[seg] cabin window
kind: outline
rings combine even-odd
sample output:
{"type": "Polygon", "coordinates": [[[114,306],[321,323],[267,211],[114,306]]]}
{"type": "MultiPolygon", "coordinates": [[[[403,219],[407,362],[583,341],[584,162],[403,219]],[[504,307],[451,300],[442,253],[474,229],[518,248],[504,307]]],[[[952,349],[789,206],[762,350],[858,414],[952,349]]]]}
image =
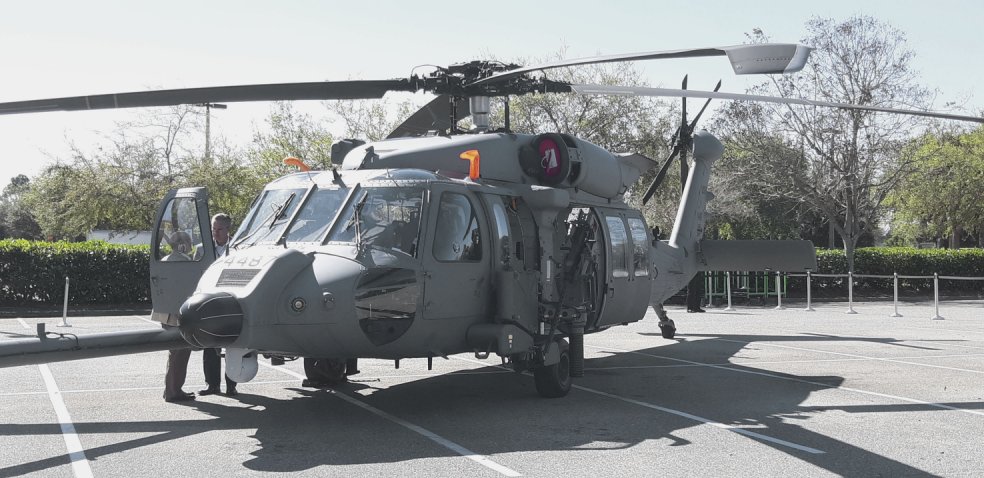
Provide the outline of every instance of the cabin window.
{"type": "Polygon", "coordinates": [[[203,255],[201,230],[196,199],[188,197],[173,198],[167,205],[158,230],[159,243],[155,245],[155,257],[162,262],[179,261],[200,261],[203,255]]]}
{"type": "Polygon", "coordinates": [[[612,263],[612,278],[619,278],[628,277],[627,260],[626,261],[627,249],[627,236],[625,226],[620,216],[606,216],[606,220],[609,231],[612,263]]]}
{"type": "Polygon", "coordinates": [[[482,236],[475,210],[468,198],[462,194],[450,193],[443,193],[438,208],[438,213],[433,245],[433,255],[438,261],[453,262],[474,262],[482,260],[482,236]]]}
{"type": "Polygon", "coordinates": [[[645,277],[649,275],[648,256],[650,242],[647,233],[646,226],[642,219],[631,217],[627,219],[633,243],[633,271],[635,277],[645,277]]]}

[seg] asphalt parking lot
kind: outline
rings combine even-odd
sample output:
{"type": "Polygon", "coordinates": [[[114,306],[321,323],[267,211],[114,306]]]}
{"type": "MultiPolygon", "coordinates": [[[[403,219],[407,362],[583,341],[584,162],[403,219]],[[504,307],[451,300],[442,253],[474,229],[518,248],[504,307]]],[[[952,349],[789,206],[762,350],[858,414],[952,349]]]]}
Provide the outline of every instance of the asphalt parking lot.
{"type": "MultiPolygon", "coordinates": [[[[299,361],[276,367],[264,365],[254,381],[240,385],[238,397],[207,396],[185,405],[165,403],[161,398],[166,352],[0,369],[0,476],[245,476],[288,473],[299,476],[929,476],[980,476],[984,471],[981,438],[984,434],[984,301],[953,301],[941,305],[942,320],[934,320],[932,303],[906,304],[899,308],[904,317],[891,318],[892,303],[857,303],[851,316],[843,303],[813,305],[818,310],[806,313],[798,303],[780,311],[765,307],[691,314],[669,307],[679,329],[675,340],[661,338],[654,318],[586,337],[586,374],[565,399],[543,399],[537,396],[531,377],[500,369],[496,355],[482,362],[467,354],[436,361],[428,372],[425,359],[404,359],[396,371],[390,361],[362,360],[355,381],[330,391],[300,388],[302,367],[299,361]]],[[[78,334],[155,327],[145,316],[72,317],[70,329],[56,327],[62,319],[0,319],[0,342],[32,335],[39,320],[51,330],[78,334]]],[[[203,388],[201,354],[194,353],[189,368],[188,392],[203,388]]]]}

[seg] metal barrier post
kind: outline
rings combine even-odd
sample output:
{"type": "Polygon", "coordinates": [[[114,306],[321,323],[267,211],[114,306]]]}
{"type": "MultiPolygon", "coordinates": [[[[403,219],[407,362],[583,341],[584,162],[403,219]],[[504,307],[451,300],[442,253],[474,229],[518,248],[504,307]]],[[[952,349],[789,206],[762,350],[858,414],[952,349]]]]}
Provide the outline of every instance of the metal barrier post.
{"type": "Polygon", "coordinates": [[[64,305],[63,308],[63,315],[61,324],[59,324],[59,327],[72,327],[67,321],[67,309],[69,293],[69,278],[67,275],[65,278],[64,305]]]}
{"type": "Polygon", "coordinates": [[[730,311],[734,310],[732,307],[732,298],[730,280],[730,271],[726,271],[726,281],[727,307],[723,310],[730,311]]]}
{"type": "Polygon", "coordinates": [[[944,318],[939,315],[939,290],[938,283],[939,279],[938,274],[934,272],[934,300],[935,314],[932,318],[932,320],[943,320],[944,318]]]}
{"type": "Polygon", "coordinates": [[[894,302],[894,312],[889,317],[903,317],[898,311],[898,273],[894,271],[893,276],[894,302]]]}
{"type": "Polygon", "coordinates": [[[776,281],[777,303],[775,310],[782,310],[786,309],[782,306],[781,296],[782,292],[781,283],[781,272],[777,270],[776,281]]]}
{"type": "Polygon", "coordinates": [[[807,295],[807,305],[805,311],[815,311],[811,304],[811,273],[808,269],[807,274],[807,287],[806,291],[807,295]]]}
{"type": "Polygon", "coordinates": [[[853,271],[848,271],[849,291],[849,305],[848,309],[847,314],[858,314],[853,308],[853,271]]]}

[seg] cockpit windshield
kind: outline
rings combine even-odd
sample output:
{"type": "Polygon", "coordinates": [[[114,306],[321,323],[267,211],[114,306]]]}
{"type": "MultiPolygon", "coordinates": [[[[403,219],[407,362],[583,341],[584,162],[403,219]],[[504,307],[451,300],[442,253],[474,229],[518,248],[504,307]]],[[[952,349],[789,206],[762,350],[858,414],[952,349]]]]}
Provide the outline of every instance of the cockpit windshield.
{"type": "Polygon", "coordinates": [[[355,190],[353,199],[346,201],[352,189],[346,188],[318,187],[313,185],[309,188],[277,189],[265,191],[251,213],[249,222],[237,235],[233,243],[234,248],[265,243],[279,243],[282,237],[286,243],[322,243],[328,233],[327,241],[357,243],[361,248],[372,246],[398,250],[414,256],[416,251],[424,189],[419,186],[360,187],[355,190]]]}
{"type": "Polygon", "coordinates": [[[416,252],[421,208],[425,191],[420,187],[402,186],[398,187],[366,187],[357,192],[356,197],[339,216],[328,241],[341,242],[356,242],[362,247],[372,246],[399,250],[413,256],[416,252]]]}
{"type": "Polygon", "coordinates": [[[349,191],[348,189],[319,189],[314,189],[288,230],[287,235],[287,242],[321,242],[328,228],[337,214],[349,191]]]}
{"type": "Polygon", "coordinates": [[[281,189],[265,191],[255,207],[251,215],[249,224],[238,233],[233,244],[234,249],[244,244],[251,245],[266,242],[274,242],[278,241],[294,212],[306,193],[306,189],[299,188],[295,189],[281,189]]]}

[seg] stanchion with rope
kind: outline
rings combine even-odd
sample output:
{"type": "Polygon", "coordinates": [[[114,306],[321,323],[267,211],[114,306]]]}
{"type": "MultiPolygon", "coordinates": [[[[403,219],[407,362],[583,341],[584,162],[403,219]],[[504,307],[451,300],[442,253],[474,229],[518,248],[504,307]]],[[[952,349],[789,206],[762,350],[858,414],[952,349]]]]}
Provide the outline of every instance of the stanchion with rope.
{"type": "Polygon", "coordinates": [[[848,271],[848,281],[849,297],[847,314],[858,314],[853,308],[853,271],[848,271]]]}
{"type": "Polygon", "coordinates": [[[934,273],[934,301],[935,315],[930,319],[935,320],[943,320],[944,318],[939,315],[939,278],[938,273],[934,273]]]}
{"type": "Polygon", "coordinates": [[[782,310],[786,309],[782,306],[781,294],[782,296],[781,281],[781,272],[777,270],[776,281],[777,305],[773,310],[782,310]]]}
{"type": "Polygon", "coordinates": [[[726,271],[726,285],[727,303],[727,307],[723,311],[733,311],[732,305],[731,286],[730,275],[730,271],[726,271]]]}
{"type": "Polygon", "coordinates": [[[72,327],[67,321],[67,309],[69,294],[69,278],[67,275],[65,278],[65,282],[64,301],[62,322],[57,326],[62,327],[72,327]]]}
{"type": "Polygon", "coordinates": [[[894,304],[894,312],[889,317],[903,317],[898,311],[898,281],[899,277],[897,272],[893,272],[893,286],[894,292],[893,296],[894,296],[893,300],[894,304]]]}
{"type": "Polygon", "coordinates": [[[811,273],[808,269],[806,273],[807,284],[806,288],[807,300],[805,311],[816,311],[812,306],[811,301],[812,300],[811,293],[811,273]]]}

